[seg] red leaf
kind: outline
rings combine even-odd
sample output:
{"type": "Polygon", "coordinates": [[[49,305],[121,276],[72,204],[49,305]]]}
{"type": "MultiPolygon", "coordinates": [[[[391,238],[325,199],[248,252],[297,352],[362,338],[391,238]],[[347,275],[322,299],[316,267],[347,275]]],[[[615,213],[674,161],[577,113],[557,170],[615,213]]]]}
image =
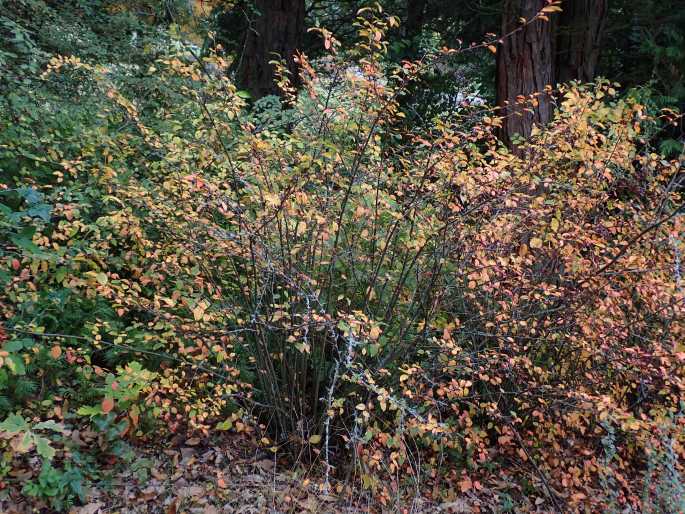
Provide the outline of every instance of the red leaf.
{"type": "Polygon", "coordinates": [[[113,398],[109,397],[106,397],[102,402],[101,407],[103,412],[105,413],[109,413],[114,407],[114,402],[113,398]]]}

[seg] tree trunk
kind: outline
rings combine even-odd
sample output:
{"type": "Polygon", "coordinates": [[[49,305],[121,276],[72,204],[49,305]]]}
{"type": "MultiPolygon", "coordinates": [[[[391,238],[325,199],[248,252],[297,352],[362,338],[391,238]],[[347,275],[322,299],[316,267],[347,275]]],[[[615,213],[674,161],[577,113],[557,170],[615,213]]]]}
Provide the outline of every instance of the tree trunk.
{"type": "MultiPolygon", "coordinates": [[[[544,92],[546,87],[555,85],[555,56],[554,33],[555,15],[549,15],[549,21],[537,20],[527,25],[510,36],[505,37],[497,52],[496,96],[503,122],[499,137],[511,148],[513,135],[528,137],[534,125],[543,126],[552,119],[553,109],[551,97],[544,92]],[[516,100],[537,93],[536,102],[521,103],[516,100]]],[[[520,27],[520,18],[532,19],[546,4],[545,0],[504,0],[502,23],[502,34],[505,35],[520,27]]]]}
{"type": "Polygon", "coordinates": [[[236,76],[239,86],[249,91],[254,100],[269,95],[281,93],[275,83],[274,68],[269,62],[281,59],[285,61],[292,83],[297,84],[299,78],[297,65],[294,61],[295,52],[301,47],[304,30],[305,0],[256,0],[257,17],[251,22],[246,36],[243,50],[237,69],[236,76]]]}
{"type": "Polygon", "coordinates": [[[407,35],[411,37],[415,36],[421,32],[425,19],[426,0],[407,0],[407,22],[406,27],[407,31],[407,35]]]}
{"type": "Polygon", "coordinates": [[[578,80],[582,82],[588,82],[593,81],[601,47],[601,40],[605,25],[608,8],[608,0],[567,0],[562,3],[563,12],[560,14],[557,43],[557,82],[567,82],[573,80],[578,80]]]}

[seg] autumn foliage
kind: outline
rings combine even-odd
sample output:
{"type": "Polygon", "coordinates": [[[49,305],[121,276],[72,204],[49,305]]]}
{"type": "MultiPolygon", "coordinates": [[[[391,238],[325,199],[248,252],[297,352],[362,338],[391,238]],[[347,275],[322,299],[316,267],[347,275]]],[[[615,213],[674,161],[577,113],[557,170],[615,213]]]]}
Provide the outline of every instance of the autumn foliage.
{"type": "MultiPolygon", "coordinates": [[[[2,139],[2,148],[16,153],[19,164],[2,181],[3,234],[2,373],[3,386],[12,390],[26,374],[40,376],[46,391],[61,391],[45,402],[45,391],[16,396],[12,408],[70,428],[97,421],[116,428],[116,436],[133,443],[164,435],[209,437],[226,430],[242,433],[274,453],[317,466],[322,490],[342,491],[342,483],[360,485],[385,505],[414,487],[436,502],[486,493],[545,510],[671,509],[663,488],[675,488],[685,454],[682,409],[685,381],[685,288],[680,267],[684,232],[681,161],[667,161],[648,147],[653,118],[643,105],[605,81],[555,90],[556,114],[551,124],[510,153],[497,139],[498,112],[465,110],[462,117],[434,120],[426,130],[407,128],[400,102],[409,84],[451,51],[389,69],[383,62],[383,33],[397,22],[378,13],[361,12],[355,68],[324,32],[331,55],[324,69],[300,54],[303,90],[278,117],[255,117],[229,78],[208,76],[203,66],[226,67],[218,55],[195,64],[168,55],[147,72],[159,81],[159,102],[146,107],[104,67],[56,56],[42,72],[42,81],[75,80],[88,89],[90,111],[79,131],[63,137],[34,127],[40,111],[25,118],[15,130],[39,131],[33,140],[2,139]]],[[[37,449],[35,444],[15,445],[12,438],[27,432],[17,424],[4,426],[15,466],[37,449]]],[[[54,438],[44,458],[59,463],[71,443],[54,438]]]]}

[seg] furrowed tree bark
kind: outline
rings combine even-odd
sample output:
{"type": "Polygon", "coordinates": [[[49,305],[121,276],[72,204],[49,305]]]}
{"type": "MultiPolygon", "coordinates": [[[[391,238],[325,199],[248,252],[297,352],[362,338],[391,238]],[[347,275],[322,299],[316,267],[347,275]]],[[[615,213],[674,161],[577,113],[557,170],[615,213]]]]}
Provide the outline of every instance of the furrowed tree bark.
{"type": "MultiPolygon", "coordinates": [[[[556,19],[556,15],[549,15],[549,21],[537,20],[529,24],[503,40],[497,51],[496,99],[503,119],[503,124],[500,130],[500,139],[512,149],[512,138],[516,135],[528,138],[534,126],[542,126],[551,120],[553,113],[552,99],[545,91],[546,86],[553,86],[555,82],[555,51],[554,36],[556,19]],[[534,102],[521,103],[521,99],[530,95],[536,95],[534,102]]],[[[508,34],[521,26],[520,18],[531,19],[547,4],[544,0],[504,0],[502,22],[502,35],[508,34]]]]}
{"type": "Polygon", "coordinates": [[[407,0],[407,22],[406,27],[408,36],[414,36],[420,33],[423,28],[425,20],[425,13],[427,0],[407,0]]]}
{"type": "Polygon", "coordinates": [[[251,21],[246,36],[243,51],[237,67],[236,78],[240,87],[247,90],[255,100],[268,95],[279,95],[280,91],[275,83],[274,68],[270,61],[284,59],[293,85],[298,83],[298,69],[294,59],[296,51],[300,49],[304,32],[305,0],[256,0],[257,17],[251,21]]]}
{"type": "Polygon", "coordinates": [[[605,27],[608,8],[608,0],[567,0],[562,3],[562,14],[560,12],[557,41],[557,82],[567,82],[573,80],[584,82],[593,81],[600,52],[603,32],[605,27]]]}

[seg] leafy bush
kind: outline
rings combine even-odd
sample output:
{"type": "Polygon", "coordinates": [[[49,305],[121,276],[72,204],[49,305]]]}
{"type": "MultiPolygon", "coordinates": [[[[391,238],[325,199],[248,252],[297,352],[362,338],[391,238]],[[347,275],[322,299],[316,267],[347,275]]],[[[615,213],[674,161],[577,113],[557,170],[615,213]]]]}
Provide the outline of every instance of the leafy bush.
{"type": "MultiPolygon", "coordinates": [[[[682,194],[677,191],[683,164],[644,150],[643,131],[651,123],[643,105],[604,82],[561,89],[556,119],[511,154],[493,137],[501,121],[484,110],[478,124],[455,117],[408,131],[399,99],[425,70],[423,61],[387,68],[382,33],[395,23],[368,10],[359,21],[359,43],[345,55],[333,52],[326,70],[318,70],[301,55],[303,91],[296,97],[282,78],[289,107],[273,104],[252,112],[229,78],[203,73],[203,66],[228,67],[219,55],[188,63],[176,55],[163,55],[133,73],[72,57],[54,56],[41,78],[40,102],[27,100],[24,92],[8,98],[9,111],[0,118],[0,165],[4,169],[0,213],[4,329],[1,378],[7,414],[20,408],[110,434],[99,451],[124,453],[111,442],[162,431],[208,433],[215,428],[255,434],[265,446],[320,463],[326,480],[354,476],[387,503],[401,487],[444,478],[464,493],[480,490],[495,470],[510,487],[500,498],[511,509],[520,483],[557,509],[641,506],[645,470],[653,469],[654,431],[677,413],[683,393],[684,294],[678,259],[683,250],[682,194]],[[69,104],[49,89],[59,80],[81,87],[78,98],[69,104]],[[38,370],[42,388],[16,393],[30,366],[38,370]],[[600,495],[611,467],[613,499],[600,495]]],[[[66,483],[47,465],[25,493],[70,498],[66,483]]],[[[661,454],[672,478],[681,468],[682,434],[675,432],[661,454]]]]}

